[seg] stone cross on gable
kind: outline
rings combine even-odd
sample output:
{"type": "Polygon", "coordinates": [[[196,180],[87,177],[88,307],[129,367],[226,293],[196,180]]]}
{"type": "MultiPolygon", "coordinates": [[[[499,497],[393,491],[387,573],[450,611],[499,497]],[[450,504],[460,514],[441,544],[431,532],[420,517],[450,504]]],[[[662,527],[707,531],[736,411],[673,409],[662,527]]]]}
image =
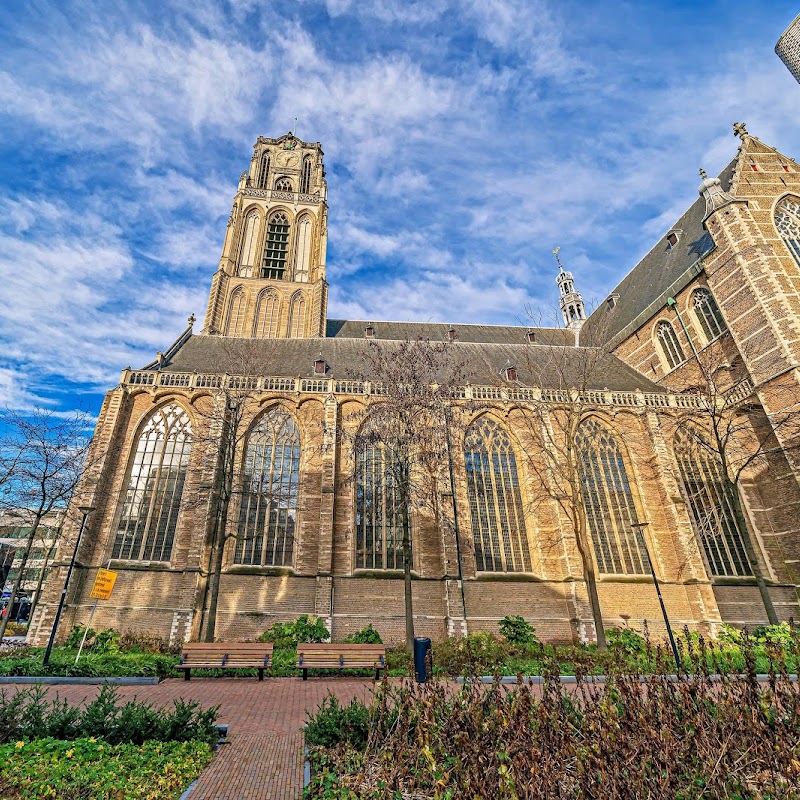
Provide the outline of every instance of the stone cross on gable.
{"type": "Polygon", "coordinates": [[[743,139],[748,133],[745,122],[735,122],[733,126],[733,131],[734,135],[738,137],[743,139]]]}

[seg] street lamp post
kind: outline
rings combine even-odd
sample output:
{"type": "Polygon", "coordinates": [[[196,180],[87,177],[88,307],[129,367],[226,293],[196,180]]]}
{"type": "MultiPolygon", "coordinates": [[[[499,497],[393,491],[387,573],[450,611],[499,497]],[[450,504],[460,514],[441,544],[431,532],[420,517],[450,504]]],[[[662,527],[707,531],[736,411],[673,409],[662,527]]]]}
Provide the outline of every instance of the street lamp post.
{"type": "Polygon", "coordinates": [[[80,543],[86,524],[88,516],[96,508],[88,506],[82,506],[77,509],[82,512],[83,516],[79,532],[75,544],[69,566],[65,581],[59,601],[47,647],[43,659],[43,666],[48,666],[51,652],[55,639],[60,618],[64,607],[69,584],[74,567],[80,543]]]}
{"type": "Polygon", "coordinates": [[[631,526],[638,534],[647,559],[652,578],[656,591],[666,627],[669,640],[678,672],[682,670],[681,662],[664,602],[654,567],[644,535],[644,528],[648,526],[650,522],[636,522],[631,526]]]}

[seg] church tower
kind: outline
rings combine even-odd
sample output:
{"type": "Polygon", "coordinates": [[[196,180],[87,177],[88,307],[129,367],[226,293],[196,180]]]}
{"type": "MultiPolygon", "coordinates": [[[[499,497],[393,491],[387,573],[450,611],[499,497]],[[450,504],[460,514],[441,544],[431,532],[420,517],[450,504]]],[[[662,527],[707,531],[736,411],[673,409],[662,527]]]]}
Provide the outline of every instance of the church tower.
{"type": "Polygon", "coordinates": [[[556,279],[560,294],[560,307],[565,327],[576,331],[580,330],[586,319],[584,303],[581,294],[575,288],[572,272],[565,271],[559,257],[560,247],[556,247],[553,252],[559,267],[559,273],[556,279]]]}
{"type": "Polygon", "coordinates": [[[213,279],[203,333],[235,337],[270,338],[309,338],[325,336],[327,296],[325,265],[327,234],[327,190],[321,144],[303,142],[290,132],[276,139],[258,137],[249,168],[241,174],[228,224],[219,268],[213,279]]]}

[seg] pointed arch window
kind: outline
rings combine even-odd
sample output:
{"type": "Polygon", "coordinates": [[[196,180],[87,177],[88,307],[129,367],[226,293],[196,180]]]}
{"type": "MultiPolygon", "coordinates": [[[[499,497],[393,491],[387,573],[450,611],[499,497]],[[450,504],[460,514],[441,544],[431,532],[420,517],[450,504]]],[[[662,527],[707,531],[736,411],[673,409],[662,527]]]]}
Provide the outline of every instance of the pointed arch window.
{"type": "Polygon", "coordinates": [[[699,431],[680,429],[675,436],[675,455],[678,463],[683,491],[687,499],[693,525],[702,547],[710,574],[714,576],[752,576],[752,570],[747,554],[744,538],[746,531],[742,531],[737,523],[731,489],[725,485],[721,466],[712,449],[699,431]]]}
{"type": "Polygon", "coordinates": [[[783,199],[776,208],[775,215],[775,225],[781,237],[784,241],[798,266],[800,266],[800,198],[792,196],[783,199]]]}
{"type": "Polygon", "coordinates": [[[466,434],[464,452],[468,493],[477,571],[531,572],[531,560],[521,499],[515,455],[509,436],[503,427],[493,419],[484,416],[470,426],[466,434]]]}
{"type": "Polygon", "coordinates": [[[122,559],[165,562],[170,560],[191,448],[192,433],[190,419],[182,407],[175,403],[170,403],[158,409],[152,414],[139,435],[133,456],[126,490],[121,504],[111,557],[122,559]]]}
{"type": "Polygon", "coordinates": [[[304,158],[300,184],[300,194],[309,194],[311,186],[312,162],[310,155],[304,158]]]}
{"type": "Polygon", "coordinates": [[[253,273],[253,268],[256,263],[257,257],[256,251],[259,228],[259,215],[256,210],[252,210],[246,215],[242,231],[238,275],[241,277],[252,277],[253,273]]]}
{"type": "Polygon", "coordinates": [[[274,408],[260,417],[249,434],[246,451],[234,563],[267,566],[292,566],[297,523],[297,507],[300,454],[300,433],[292,417],[284,409],[274,408]]]}
{"type": "Polygon", "coordinates": [[[285,274],[289,236],[289,224],[286,215],[282,212],[277,212],[269,220],[262,272],[262,277],[270,279],[283,279],[285,274]]]}
{"type": "Polygon", "coordinates": [[[711,292],[703,287],[693,292],[693,306],[698,321],[708,342],[714,340],[728,329],[711,292]]]}
{"type": "Polygon", "coordinates": [[[306,301],[303,294],[299,293],[294,296],[291,303],[287,337],[292,338],[303,338],[305,334],[305,315],[306,301]]]}
{"type": "MultiPolygon", "coordinates": [[[[398,458],[398,453],[378,435],[371,435],[371,423],[368,419],[359,435],[356,447],[356,568],[379,569],[403,569],[403,494],[400,488],[406,477],[404,472],[408,467],[407,460],[398,458]]],[[[406,508],[406,514],[410,514],[410,509],[406,508]]]]}
{"type": "Polygon", "coordinates": [[[270,157],[268,153],[264,153],[261,159],[258,183],[259,188],[268,188],[268,179],[270,163],[270,157]]]}
{"type": "Polygon", "coordinates": [[[256,338],[277,338],[280,309],[280,298],[277,292],[273,290],[268,289],[263,291],[259,294],[257,304],[253,330],[253,336],[256,338]]]}
{"type": "Polygon", "coordinates": [[[278,179],[275,184],[275,190],[281,192],[292,193],[293,191],[292,181],[288,178],[284,177],[278,179]]]}
{"type": "Polygon", "coordinates": [[[657,327],[657,337],[661,346],[662,351],[670,369],[673,369],[684,361],[684,355],[680,344],[676,334],[671,324],[666,321],[660,321],[657,327]]]}
{"type": "Polygon", "coordinates": [[[632,526],[638,521],[631,487],[621,450],[612,432],[592,417],[581,422],[576,437],[576,444],[580,457],[581,478],[588,529],[593,543],[598,570],[602,574],[645,574],[647,570],[646,553],[640,536],[632,526]]]}
{"type": "Polygon", "coordinates": [[[311,253],[312,231],[312,223],[308,215],[303,215],[297,223],[297,227],[295,255],[294,280],[298,282],[307,282],[309,279],[309,268],[311,253]]]}
{"type": "Polygon", "coordinates": [[[226,327],[225,335],[239,337],[244,336],[244,328],[247,296],[241,286],[235,289],[231,296],[229,304],[229,310],[226,327]]]}

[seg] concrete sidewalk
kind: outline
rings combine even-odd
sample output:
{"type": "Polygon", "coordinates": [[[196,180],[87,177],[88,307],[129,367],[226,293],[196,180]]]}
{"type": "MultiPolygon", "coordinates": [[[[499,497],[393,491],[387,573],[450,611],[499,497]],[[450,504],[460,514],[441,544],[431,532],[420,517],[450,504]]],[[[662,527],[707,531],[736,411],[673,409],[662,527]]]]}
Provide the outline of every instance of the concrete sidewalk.
{"type": "MultiPolygon", "coordinates": [[[[303,681],[299,678],[266,678],[263,682],[243,677],[193,678],[189,682],[179,679],[168,679],[157,685],[116,687],[122,700],[135,698],[157,706],[168,705],[178,698],[197,701],[204,707],[220,705],[218,722],[229,724],[228,744],[222,745],[211,763],[189,795],[189,800],[299,800],[303,784],[303,726],[308,712],[313,712],[328,694],[332,693],[345,703],[356,697],[368,702],[375,684],[368,679],[324,678],[303,681]]],[[[95,697],[100,686],[56,685],[48,687],[48,694],[67,699],[72,704],[80,704],[95,697]]]]}

